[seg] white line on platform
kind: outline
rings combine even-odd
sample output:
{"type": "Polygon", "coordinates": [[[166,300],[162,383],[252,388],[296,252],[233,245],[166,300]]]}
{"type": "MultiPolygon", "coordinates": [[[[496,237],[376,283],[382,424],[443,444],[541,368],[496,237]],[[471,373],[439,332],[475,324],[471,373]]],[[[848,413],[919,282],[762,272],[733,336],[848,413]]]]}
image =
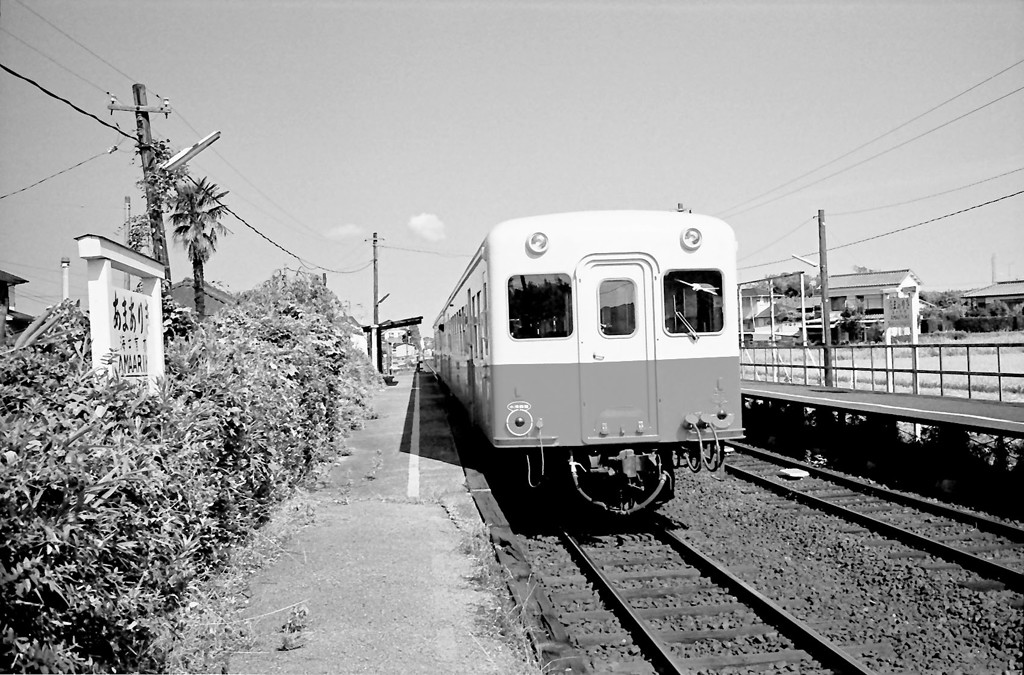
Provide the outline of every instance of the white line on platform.
{"type": "MultiPolygon", "coordinates": [[[[905,411],[949,416],[989,422],[997,422],[1017,426],[1021,426],[1020,424],[1004,418],[997,418],[963,413],[939,411],[932,411],[902,406],[896,406],[874,403],[866,403],[861,405],[873,408],[879,408],[900,411],[905,411]]],[[[843,404],[848,404],[850,401],[820,397],[815,397],[792,394],[785,394],[785,397],[802,402],[829,402],[843,404]]],[[[760,390],[745,388],[746,392],[770,395],[778,395],[778,392],[767,390],[760,390]]]]}
{"type": "Polygon", "coordinates": [[[419,387],[414,385],[413,389],[415,390],[413,408],[413,415],[409,453],[408,481],[407,486],[407,497],[415,499],[419,497],[420,486],[419,463],[420,458],[419,453],[420,412],[419,408],[420,400],[419,387]]]}

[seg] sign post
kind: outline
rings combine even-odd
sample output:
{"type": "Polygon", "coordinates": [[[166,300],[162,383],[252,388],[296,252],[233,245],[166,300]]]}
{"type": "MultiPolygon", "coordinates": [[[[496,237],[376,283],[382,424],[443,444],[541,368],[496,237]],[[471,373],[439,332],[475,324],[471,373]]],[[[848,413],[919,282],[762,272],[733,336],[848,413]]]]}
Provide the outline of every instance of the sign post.
{"type": "Polygon", "coordinates": [[[906,295],[901,295],[897,291],[886,294],[884,300],[884,314],[886,325],[884,340],[886,346],[887,378],[887,391],[893,391],[895,386],[893,370],[892,339],[894,335],[909,335],[909,340],[911,351],[912,389],[915,394],[919,393],[919,385],[917,373],[917,366],[918,360],[917,349],[919,326],[919,304],[917,292],[906,295]]]}
{"type": "Polygon", "coordinates": [[[147,381],[151,393],[157,391],[157,381],[164,376],[164,357],[161,282],[164,277],[164,268],[161,262],[102,236],[88,234],[77,237],[80,257],[87,261],[88,291],[93,368],[107,371],[113,377],[124,377],[147,381]],[[116,287],[113,277],[114,269],[141,278],[141,293],[116,287]]]}

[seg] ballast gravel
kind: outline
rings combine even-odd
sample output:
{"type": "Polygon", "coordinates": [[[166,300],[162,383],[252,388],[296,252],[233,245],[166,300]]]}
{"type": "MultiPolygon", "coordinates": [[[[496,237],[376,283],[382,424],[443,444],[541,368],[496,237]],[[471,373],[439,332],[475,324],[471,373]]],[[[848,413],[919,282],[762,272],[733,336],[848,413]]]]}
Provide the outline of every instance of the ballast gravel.
{"type": "Polygon", "coordinates": [[[684,526],[680,534],[704,552],[730,566],[752,570],[742,575],[749,583],[827,637],[843,645],[863,648],[857,656],[877,672],[967,673],[1020,673],[1024,667],[1024,597],[937,558],[854,526],[838,518],[804,508],[793,509],[790,502],[721,472],[693,474],[684,469],[677,472],[677,496],[660,511],[684,526]]]}

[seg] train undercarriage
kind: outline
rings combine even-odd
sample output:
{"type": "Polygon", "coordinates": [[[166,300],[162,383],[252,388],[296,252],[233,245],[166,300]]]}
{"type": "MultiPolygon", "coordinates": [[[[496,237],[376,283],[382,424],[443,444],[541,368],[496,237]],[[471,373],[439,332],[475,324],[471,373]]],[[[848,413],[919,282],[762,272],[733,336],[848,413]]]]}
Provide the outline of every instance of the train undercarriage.
{"type": "Polygon", "coordinates": [[[653,445],[626,447],[582,447],[569,450],[562,448],[527,451],[527,481],[534,487],[533,465],[530,458],[532,453],[541,452],[540,472],[543,477],[546,473],[544,453],[559,453],[559,472],[564,471],[566,463],[571,483],[579,495],[588,503],[613,514],[626,515],[657,507],[673,498],[675,486],[675,465],[680,462],[694,472],[704,469],[715,471],[722,465],[723,449],[719,442],[679,444],[675,446],[653,445]]]}

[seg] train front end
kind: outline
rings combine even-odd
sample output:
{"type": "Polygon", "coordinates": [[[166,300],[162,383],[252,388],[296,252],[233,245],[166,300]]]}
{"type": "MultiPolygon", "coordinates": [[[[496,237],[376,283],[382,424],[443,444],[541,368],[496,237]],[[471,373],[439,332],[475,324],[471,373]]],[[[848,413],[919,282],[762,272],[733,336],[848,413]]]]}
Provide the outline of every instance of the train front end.
{"type": "Polygon", "coordinates": [[[741,437],[735,236],[726,223],[707,216],[668,212],[592,212],[512,220],[493,229],[485,244],[490,293],[487,427],[495,448],[521,448],[530,485],[552,476],[565,475],[584,499],[614,513],[630,513],[661,504],[673,495],[676,458],[695,469],[715,469],[721,462],[722,440],[741,437]]]}

